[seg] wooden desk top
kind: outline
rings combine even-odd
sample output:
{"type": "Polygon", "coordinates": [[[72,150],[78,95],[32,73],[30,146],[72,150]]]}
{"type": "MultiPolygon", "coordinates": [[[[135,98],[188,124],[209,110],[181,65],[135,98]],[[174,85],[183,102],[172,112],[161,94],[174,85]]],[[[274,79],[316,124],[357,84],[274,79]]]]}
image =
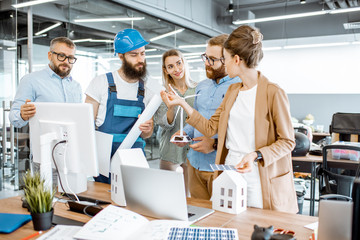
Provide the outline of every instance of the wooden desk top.
{"type": "Polygon", "coordinates": [[[307,162],[311,162],[322,163],[323,160],[322,157],[323,156],[311,155],[309,153],[305,156],[296,157],[292,157],[292,161],[298,161],[307,162]]]}
{"type": "MultiPolygon", "coordinates": [[[[359,162],[359,161],[348,160],[342,159],[336,160],[338,159],[332,159],[331,157],[329,158],[328,159],[328,163],[330,167],[339,168],[352,169],[356,170],[358,166],[359,162]]],[[[311,155],[309,153],[305,156],[299,157],[292,157],[292,161],[305,162],[312,163],[310,162],[321,163],[323,162],[323,156],[311,155]]]]}
{"type": "Polygon", "coordinates": [[[330,133],[324,132],[313,132],[313,134],[312,132],[313,136],[318,136],[323,137],[330,136],[330,133]]]}
{"type": "MultiPolygon", "coordinates": [[[[308,240],[312,232],[312,231],[303,227],[306,225],[318,221],[318,218],[309,216],[295,214],[291,214],[274,211],[252,208],[248,208],[245,212],[235,215],[216,211],[209,216],[195,223],[196,225],[206,227],[217,227],[234,228],[238,229],[239,239],[250,239],[253,229],[254,224],[265,227],[272,225],[276,228],[281,228],[295,231],[298,240],[308,240]]],[[[110,185],[100,183],[88,182],[88,191],[81,194],[81,195],[103,200],[109,201],[110,197],[110,185]]],[[[0,200],[0,212],[11,213],[20,213],[24,214],[28,213],[27,210],[21,207],[22,203],[20,197],[14,197],[0,200]]],[[[86,222],[91,218],[86,215],[69,211],[65,204],[61,203],[57,203],[55,206],[55,214],[72,219],[79,221],[86,222]]],[[[35,232],[33,229],[33,224],[31,221],[19,229],[10,234],[0,234],[0,239],[8,240],[20,239],[30,235],[35,232]]],[[[211,208],[211,202],[209,201],[193,199],[188,199],[189,204],[198,206],[211,208]]],[[[147,218],[150,220],[154,218],[147,218]]]]}

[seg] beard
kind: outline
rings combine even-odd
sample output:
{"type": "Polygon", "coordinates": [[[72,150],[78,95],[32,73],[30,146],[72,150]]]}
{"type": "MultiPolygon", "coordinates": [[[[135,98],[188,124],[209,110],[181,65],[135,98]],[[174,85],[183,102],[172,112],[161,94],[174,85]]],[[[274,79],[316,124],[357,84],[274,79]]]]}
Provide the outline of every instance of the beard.
{"type": "Polygon", "coordinates": [[[67,77],[70,73],[72,68],[73,67],[65,63],[60,63],[57,67],[54,62],[51,61],[50,64],[51,69],[59,76],[62,78],[67,77]],[[61,70],[60,66],[67,66],[68,68],[68,70],[61,70]]]}
{"type": "Polygon", "coordinates": [[[225,66],[223,65],[217,69],[213,69],[212,67],[206,65],[206,75],[208,78],[217,81],[215,80],[220,79],[226,76],[225,66]],[[209,69],[212,72],[208,72],[209,69]]]}
{"type": "Polygon", "coordinates": [[[127,61],[125,57],[124,56],[122,65],[123,71],[126,77],[130,79],[144,79],[147,74],[146,64],[146,60],[145,59],[144,63],[139,63],[135,65],[134,65],[127,61]],[[138,66],[142,66],[143,67],[138,70],[136,67],[140,67],[138,66]]]}

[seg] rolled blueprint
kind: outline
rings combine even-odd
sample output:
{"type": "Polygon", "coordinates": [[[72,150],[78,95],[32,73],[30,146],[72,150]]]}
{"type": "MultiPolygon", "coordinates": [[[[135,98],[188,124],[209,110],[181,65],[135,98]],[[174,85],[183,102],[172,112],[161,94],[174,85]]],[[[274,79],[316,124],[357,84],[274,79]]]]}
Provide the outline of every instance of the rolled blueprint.
{"type": "Polygon", "coordinates": [[[156,94],[155,94],[149,103],[144,110],[140,117],[136,122],[124,140],[121,144],[118,149],[130,149],[133,145],[139,136],[140,136],[141,132],[139,129],[139,125],[152,118],[158,108],[162,102],[162,100],[160,96],[156,94]]]}

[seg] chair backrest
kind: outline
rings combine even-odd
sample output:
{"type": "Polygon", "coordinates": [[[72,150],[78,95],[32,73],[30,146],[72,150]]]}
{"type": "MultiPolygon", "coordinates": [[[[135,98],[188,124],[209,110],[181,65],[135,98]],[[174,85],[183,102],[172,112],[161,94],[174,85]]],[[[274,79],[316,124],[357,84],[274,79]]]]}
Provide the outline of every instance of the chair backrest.
{"type": "MultiPolygon", "coordinates": [[[[353,184],[356,175],[358,175],[359,168],[359,164],[356,171],[346,169],[341,167],[341,161],[348,162],[354,160],[345,160],[340,156],[346,156],[346,154],[353,154],[357,152],[356,156],[360,156],[360,147],[348,145],[328,145],[323,147],[323,174],[325,185],[325,189],[327,194],[339,194],[351,197],[353,184]],[[338,151],[342,152],[342,155],[337,155],[339,159],[338,158],[340,164],[336,164],[340,167],[333,168],[335,167],[329,167],[328,156],[328,150],[332,150],[331,153],[332,159],[338,151]]],[[[358,163],[360,162],[357,160],[358,163]]]]}
{"type": "Polygon", "coordinates": [[[300,132],[306,135],[308,134],[308,130],[306,128],[302,127],[294,127],[294,131],[296,132],[300,132]]]}
{"type": "Polygon", "coordinates": [[[333,113],[332,121],[330,127],[330,132],[332,135],[332,142],[341,141],[345,141],[360,142],[360,113],[335,113],[334,115],[333,113]]]}

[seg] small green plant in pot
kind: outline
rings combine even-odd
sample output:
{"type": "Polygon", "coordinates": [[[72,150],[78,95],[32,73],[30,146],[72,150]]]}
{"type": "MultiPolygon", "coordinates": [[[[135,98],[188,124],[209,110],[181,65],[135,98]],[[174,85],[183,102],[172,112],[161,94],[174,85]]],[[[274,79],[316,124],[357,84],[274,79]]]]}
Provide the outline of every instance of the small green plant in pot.
{"type": "Polygon", "coordinates": [[[28,171],[24,176],[24,192],[26,203],[27,201],[28,208],[31,214],[35,230],[39,231],[40,230],[46,230],[52,227],[53,208],[53,200],[55,192],[45,186],[44,181],[38,172],[32,174],[28,171]]]}

